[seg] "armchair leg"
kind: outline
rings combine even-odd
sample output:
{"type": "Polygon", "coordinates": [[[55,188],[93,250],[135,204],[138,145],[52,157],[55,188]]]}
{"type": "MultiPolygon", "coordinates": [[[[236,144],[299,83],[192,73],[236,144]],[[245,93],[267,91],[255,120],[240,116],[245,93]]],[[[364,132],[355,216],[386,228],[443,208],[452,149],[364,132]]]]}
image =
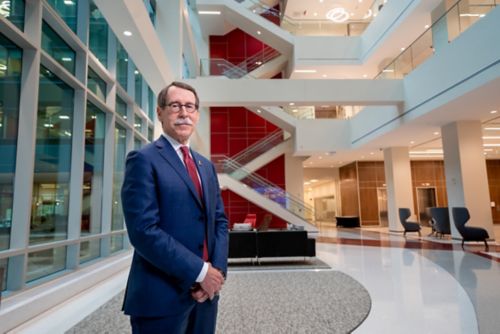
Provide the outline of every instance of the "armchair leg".
{"type": "Polygon", "coordinates": [[[486,239],[484,240],[485,246],[485,251],[488,252],[489,251],[489,247],[487,243],[486,239]]]}
{"type": "Polygon", "coordinates": [[[465,240],[463,238],[462,243],[462,248],[464,251],[464,244],[465,240]]]}

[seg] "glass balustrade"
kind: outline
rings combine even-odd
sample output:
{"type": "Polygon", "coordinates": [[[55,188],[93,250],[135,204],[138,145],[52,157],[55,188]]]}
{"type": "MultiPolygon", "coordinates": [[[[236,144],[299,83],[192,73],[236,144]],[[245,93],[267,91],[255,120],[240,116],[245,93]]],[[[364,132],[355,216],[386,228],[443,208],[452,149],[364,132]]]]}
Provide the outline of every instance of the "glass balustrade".
{"type": "Polygon", "coordinates": [[[311,220],[313,216],[313,208],[301,199],[290,194],[280,187],[272,183],[258,175],[246,169],[232,159],[222,155],[215,155],[211,157],[216,167],[218,173],[224,173],[237,180],[268,199],[278,204],[293,214],[304,220],[311,220]]]}
{"type": "MultiPolygon", "coordinates": [[[[378,14],[388,0],[375,0],[365,13],[361,14],[357,18],[343,9],[343,13],[347,18],[342,22],[336,22],[326,19],[300,19],[291,17],[283,13],[276,9],[256,0],[249,0],[245,1],[251,5],[247,8],[259,15],[271,15],[279,18],[280,26],[284,29],[295,35],[306,36],[360,36],[378,14]]],[[[242,2],[237,0],[237,2],[242,2]]]]}
{"type": "Polygon", "coordinates": [[[374,78],[379,79],[401,79],[412,71],[436,52],[441,46],[451,42],[466,30],[483,17],[500,3],[500,0],[460,0],[450,8],[426,30],[409,46],[405,49],[374,78]],[[444,40],[442,36],[448,37],[444,40]]]}
{"type": "Polygon", "coordinates": [[[311,106],[283,106],[283,111],[298,119],[350,119],[362,110],[364,106],[335,105],[311,106]]]}
{"type": "Polygon", "coordinates": [[[240,165],[245,165],[256,158],[268,151],[277,145],[285,141],[285,136],[283,130],[278,129],[270,133],[268,136],[267,136],[233,156],[234,157],[230,158],[240,165]]]}
{"type": "Polygon", "coordinates": [[[251,74],[251,72],[268,62],[279,56],[279,52],[268,46],[266,46],[260,51],[238,64],[234,64],[224,59],[216,58],[206,59],[201,59],[200,68],[200,76],[224,76],[231,79],[248,78],[256,79],[251,74]]]}

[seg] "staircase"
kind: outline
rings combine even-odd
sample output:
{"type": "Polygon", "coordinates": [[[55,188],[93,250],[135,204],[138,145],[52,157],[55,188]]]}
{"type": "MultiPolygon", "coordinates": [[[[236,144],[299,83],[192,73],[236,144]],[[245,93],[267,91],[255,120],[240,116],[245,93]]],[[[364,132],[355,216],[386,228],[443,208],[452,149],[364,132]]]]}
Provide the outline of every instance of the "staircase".
{"type": "Polygon", "coordinates": [[[300,226],[309,231],[316,231],[316,227],[308,222],[313,216],[313,208],[303,202],[303,200],[288,193],[280,187],[270,182],[258,175],[246,169],[227,156],[214,156],[212,159],[217,169],[220,186],[224,189],[228,189],[242,197],[274,214],[284,220],[295,226],[300,226]]]}

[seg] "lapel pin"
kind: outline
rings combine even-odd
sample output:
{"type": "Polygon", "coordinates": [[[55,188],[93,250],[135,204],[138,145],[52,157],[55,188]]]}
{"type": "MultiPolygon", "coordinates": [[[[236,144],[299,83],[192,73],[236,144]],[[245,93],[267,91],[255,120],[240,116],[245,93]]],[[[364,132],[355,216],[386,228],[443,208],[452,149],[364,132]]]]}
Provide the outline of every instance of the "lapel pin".
{"type": "Polygon", "coordinates": [[[202,163],[199,159],[198,162],[199,166],[203,165],[202,164],[202,163]]]}

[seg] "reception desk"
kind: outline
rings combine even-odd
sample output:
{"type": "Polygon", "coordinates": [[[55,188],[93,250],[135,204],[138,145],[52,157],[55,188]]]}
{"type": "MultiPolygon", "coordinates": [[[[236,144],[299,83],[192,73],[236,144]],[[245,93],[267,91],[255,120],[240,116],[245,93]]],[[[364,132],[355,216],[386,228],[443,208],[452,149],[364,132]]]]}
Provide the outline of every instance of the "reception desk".
{"type": "Polygon", "coordinates": [[[359,217],[357,216],[336,216],[336,226],[339,227],[360,227],[359,217]]]}

